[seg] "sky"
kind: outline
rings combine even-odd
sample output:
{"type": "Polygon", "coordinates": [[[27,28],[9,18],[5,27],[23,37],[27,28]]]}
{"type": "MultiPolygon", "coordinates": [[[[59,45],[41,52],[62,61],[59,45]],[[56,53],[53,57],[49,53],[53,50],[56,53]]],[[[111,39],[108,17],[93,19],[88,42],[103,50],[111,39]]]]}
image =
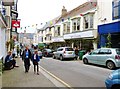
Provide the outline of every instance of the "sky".
{"type": "Polygon", "coordinates": [[[21,25],[22,29],[18,29],[18,32],[24,32],[26,26],[26,32],[29,33],[27,32],[31,33],[35,32],[35,28],[40,28],[43,27],[44,24],[49,21],[60,15],[61,15],[61,10],[63,7],[64,5],[67,10],[68,11],[69,11],[84,3],[85,2],[90,1],[88,0],[18,0],[18,15],[19,13],[18,19],[22,20],[21,21],[21,25]],[[32,26],[37,24],[38,24],[37,27],[33,26],[35,27],[32,26]],[[43,23],[42,25],[40,24],[43,23]]]}

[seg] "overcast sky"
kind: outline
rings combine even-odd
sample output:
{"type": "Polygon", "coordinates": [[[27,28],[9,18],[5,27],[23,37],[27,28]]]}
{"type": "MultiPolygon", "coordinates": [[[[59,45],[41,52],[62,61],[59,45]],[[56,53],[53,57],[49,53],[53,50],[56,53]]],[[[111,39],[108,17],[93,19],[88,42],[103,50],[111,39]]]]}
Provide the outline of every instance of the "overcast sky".
{"type": "Polygon", "coordinates": [[[34,29],[33,27],[32,29],[32,24],[33,25],[38,24],[38,28],[41,27],[41,23],[45,24],[47,21],[51,20],[60,15],[61,15],[61,10],[64,5],[67,10],[68,11],[69,11],[75,8],[85,2],[89,0],[18,0],[18,11],[19,15],[18,19],[21,19],[21,24],[22,30],[19,29],[19,32],[23,32],[25,30],[24,27],[27,27],[26,29],[27,32],[35,32],[33,31],[34,29]],[[27,26],[31,26],[31,27],[29,27],[27,26]]]}

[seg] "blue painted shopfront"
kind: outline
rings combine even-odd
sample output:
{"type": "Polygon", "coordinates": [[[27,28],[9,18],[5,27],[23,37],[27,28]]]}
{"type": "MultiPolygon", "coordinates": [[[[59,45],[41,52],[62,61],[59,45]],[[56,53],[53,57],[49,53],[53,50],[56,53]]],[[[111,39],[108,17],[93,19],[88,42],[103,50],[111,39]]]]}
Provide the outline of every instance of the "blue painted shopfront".
{"type": "Polygon", "coordinates": [[[99,46],[100,47],[105,47],[107,42],[107,37],[110,32],[111,36],[112,47],[119,47],[120,49],[120,21],[116,22],[107,24],[101,25],[98,26],[98,32],[100,37],[99,46]]]}

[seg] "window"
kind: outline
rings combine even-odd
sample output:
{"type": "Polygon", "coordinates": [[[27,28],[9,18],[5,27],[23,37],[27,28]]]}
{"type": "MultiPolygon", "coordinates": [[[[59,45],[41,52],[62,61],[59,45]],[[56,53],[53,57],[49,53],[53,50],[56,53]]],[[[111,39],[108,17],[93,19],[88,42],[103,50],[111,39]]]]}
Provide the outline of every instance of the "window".
{"type": "Polygon", "coordinates": [[[64,49],[61,48],[56,51],[62,51],[64,49]]]}
{"type": "Polygon", "coordinates": [[[80,18],[76,18],[72,20],[72,29],[73,33],[75,31],[80,31],[80,18]]]}
{"type": "Polygon", "coordinates": [[[58,27],[58,36],[60,36],[60,27],[58,27]]]}
{"type": "Polygon", "coordinates": [[[67,31],[67,24],[65,22],[63,25],[64,30],[63,28],[64,33],[68,32],[67,31]]]}
{"type": "Polygon", "coordinates": [[[68,22],[67,25],[67,33],[70,33],[70,22],[68,22]]]}
{"type": "Polygon", "coordinates": [[[69,33],[70,33],[70,22],[67,22],[63,24],[63,27],[64,29],[63,28],[64,34],[69,33]]]}
{"type": "Polygon", "coordinates": [[[80,30],[80,18],[78,18],[77,23],[77,30],[80,30]]]}
{"type": "Polygon", "coordinates": [[[93,18],[94,14],[88,14],[84,16],[84,29],[94,28],[93,27],[93,18]]]}
{"type": "Polygon", "coordinates": [[[113,0],[113,20],[118,19],[120,19],[120,0],[113,0]]]}
{"type": "Polygon", "coordinates": [[[43,42],[43,37],[41,38],[42,40],[41,41],[43,42]]]}
{"type": "Polygon", "coordinates": [[[51,31],[51,28],[49,28],[49,31],[51,31]]]}
{"type": "Polygon", "coordinates": [[[110,49],[101,49],[99,52],[99,54],[111,54],[112,53],[110,49]]]}
{"type": "Polygon", "coordinates": [[[65,51],[73,51],[73,48],[65,48],[65,51]]]}
{"type": "Polygon", "coordinates": [[[90,55],[95,55],[99,53],[99,49],[96,50],[90,53],[90,55]]]}

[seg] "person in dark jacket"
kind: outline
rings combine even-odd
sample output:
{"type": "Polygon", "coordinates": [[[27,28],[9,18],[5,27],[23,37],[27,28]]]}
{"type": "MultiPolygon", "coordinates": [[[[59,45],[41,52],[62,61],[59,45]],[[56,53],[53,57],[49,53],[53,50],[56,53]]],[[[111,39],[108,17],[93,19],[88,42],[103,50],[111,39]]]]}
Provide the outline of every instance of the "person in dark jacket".
{"type": "Polygon", "coordinates": [[[23,52],[22,57],[23,62],[24,61],[25,72],[26,74],[29,70],[30,66],[31,52],[28,48],[27,45],[26,48],[23,52]]]}
{"type": "Polygon", "coordinates": [[[75,47],[75,58],[77,61],[78,57],[79,51],[77,47],[75,47]]]}
{"type": "Polygon", "coordinates": [[[38,57],[38,52],[39,51],[35,50],[33,55],[32,56],[32,60],[34,67],[34,75],[36,72],[36,65],[37,67],[37,73],[39,76],[39,67],[38,63],[40,60],[39,55],[38,57]]]}
{"type": "Polygon", "coordinates": [[[14,60],[12,56],[12,52],[10,51],[9,50],[8,54],[5,59],[4,68],[5,70],[9,70],[17,66],[15,66],[16,64],[16,60],[14,60]]]}

